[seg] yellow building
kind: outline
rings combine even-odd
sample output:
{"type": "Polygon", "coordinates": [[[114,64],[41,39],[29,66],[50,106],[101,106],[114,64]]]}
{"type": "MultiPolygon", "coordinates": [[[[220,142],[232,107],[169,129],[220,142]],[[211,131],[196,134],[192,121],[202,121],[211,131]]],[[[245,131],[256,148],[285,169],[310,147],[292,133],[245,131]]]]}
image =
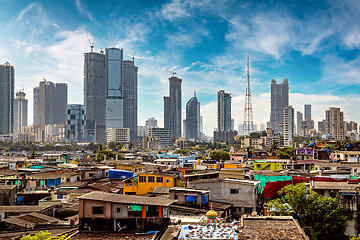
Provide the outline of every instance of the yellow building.
{"type": "Polygon", "coordinates": [[[164,174],[155,172],[151,172],[153,173],[147,173],[139,174],[136,180],[136,178],[130,179],[125,182],[123,187],[123,191],[124,195],[144,195],[153,192],[153,190],[157,187],[173,187],[177,186],[177,175],[164,174]]]}
{"type": "Polygon", "coordinates": [[[119,163],[117,162],[114,167],[116,168],[114,169],[120,170],[131,171],[135,173],[142,172],[144,172],[145,166],[146,165],[135,163],[119,163]]]}
{"type": "Polygon", "coordinates": [[[282,170],[282,165],[285,163],[281,162],[275,162],[255,161],[254,166],[254,170],[270,170],[275,171],[282,170]]]}

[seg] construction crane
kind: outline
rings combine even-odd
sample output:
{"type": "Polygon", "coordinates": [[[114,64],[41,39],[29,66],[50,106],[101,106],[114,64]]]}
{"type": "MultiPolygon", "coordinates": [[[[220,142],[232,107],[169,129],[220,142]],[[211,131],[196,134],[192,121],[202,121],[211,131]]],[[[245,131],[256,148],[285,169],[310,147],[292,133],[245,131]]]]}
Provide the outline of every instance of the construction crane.
{"type": "Polygon", "coordinates": [[[116,35],[111,41],[111,37],[109,31],[108,33],[110,42],[109,43],[106,48],[111,47],[112,47],[116,44],[114,42],[116,39],[116,35]]]}
{"type": "Polygon", "coordinates": [[[89,34],[85,28],[84,30],[85,32],[89,42],[91,50],[91,52],[93,52],[94,44],[94,42],[91,42],[91,40],[89,34]]]}
{"type": "Polygon", "coordinates": [[[132,56],[133,63],[134,63],[134,59],[136,55],[136,51],[135,50],[132,56]]]}
{"type": "Polygon", "coordinates": [[[167,70],[163,70],[165,71],[173,74],[174,77],[177,73],[172,71],[167,70]]]}

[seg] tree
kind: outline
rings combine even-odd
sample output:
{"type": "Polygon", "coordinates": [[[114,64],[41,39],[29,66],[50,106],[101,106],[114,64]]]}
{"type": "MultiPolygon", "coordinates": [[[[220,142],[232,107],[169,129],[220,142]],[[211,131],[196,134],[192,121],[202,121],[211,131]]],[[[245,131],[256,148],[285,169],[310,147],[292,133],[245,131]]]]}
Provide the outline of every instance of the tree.
{"type": "Polygon", "coordinates": [[[295,149],[291,147],[283,147],[285,148],[281,148],[278,153],[277,156],[280,159],[290,159],[295,153],[295,149]]]}
{"type": "Polygon", "coordinates": [[[230,155],[229,152],[223,151],[224,150],[220,150],[216,151],[211,151],[209,155],[210,158],[217,161],[224,160],[228,160],[230,159],[230,155]]]}
{"type": "Polygon", "coordinates": [[[51,233],[50,233],[47,231],[42,231],[34,235],[33,236],[29,235],[26,236],[21,238],[21,240],[67,240],[71,238],[68,238],[66,234],[58,236],[52,237],[51,238],[51,233]]]}
{"type": "Polygon", "coordinates": [[[299,184],[295,185],[289,185],[284,188],[278,193],[284,197],[270,201],[269,205],[269,209],[278,209],[277,213],[280,215],[289,215],[289,209],[285,209],[286,204],[290,205],[293,217],[299,218],[299,221],[302,227],[308,230],[308,232],[312,239],[324,238],[332,236],[341,236],[345,231],[347,218],[343,215],[341,202],[340,204],[337,199],[320,195],[315,192],[311,192],[304,184],[299,184]]]}

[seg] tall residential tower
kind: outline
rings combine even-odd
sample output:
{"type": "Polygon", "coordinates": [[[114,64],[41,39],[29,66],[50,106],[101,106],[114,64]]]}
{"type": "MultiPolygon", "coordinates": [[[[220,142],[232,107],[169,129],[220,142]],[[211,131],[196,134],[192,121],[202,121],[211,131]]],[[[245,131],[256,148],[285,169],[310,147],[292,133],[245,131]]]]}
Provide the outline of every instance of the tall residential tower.
{"type": "Polygon", "coordinates": [[[188,102],[186,106],[186,119],[185,124],[186,134],[185,138],[188,140],[192,139],[193,140],[198,140],[200,135],[200,103],[197,98],[196,96],[196,92],[194,92],[194,97],[191,98],[188,102]]]}
{"type": "Polygon", "coordinates": [[[284,79],[282,83],[277,83],[276,80],[272,79],[271,84],[271,107],[270,122],[268,123],[268,127],[272,128],[275,134],[282,133],[282,128],[281,130],[280,124],[283,124],[283,108],[289,105],[289,86],[288,79],[284,79]]]}
{"type": "Polygon", "coordinates": [[[7,62],[0,66],[0,134],[8,134],[13,133],[14,121],[14,67],[7,62]]]}
{"type": "Polygon", "coordinates": [[[22,131],[22,127],[27,126],[27,120],[28,104],[28,100],[26,99],[25,98],[26,95],[24,91],[20,91],[16,93],[16,97],[14,100],[14,132],[20,132],[22,131]]]}
{"type": "Polygon", "coordinates": [[[181,102],[182,94],[181,87],[182,79],[181,79],[177,77],[173,76],[169,78],[169,88],[170,96],[165,96],[164,99],[164,128],[168,128],[172,130],[172,136],[176,138],[182,137],[181,136],[181,127],[182,123],[181,118],[181,108],[182,110],[181,102]]]}
{"type": "Polygon", "coordinates": [[[217,111],[217,119],[218,126],[217,131],[227,131],[231,130],[231,93],[227,93],[223,90],[218,91],[218,95],[217,106],[218,104],[217,111]]]}

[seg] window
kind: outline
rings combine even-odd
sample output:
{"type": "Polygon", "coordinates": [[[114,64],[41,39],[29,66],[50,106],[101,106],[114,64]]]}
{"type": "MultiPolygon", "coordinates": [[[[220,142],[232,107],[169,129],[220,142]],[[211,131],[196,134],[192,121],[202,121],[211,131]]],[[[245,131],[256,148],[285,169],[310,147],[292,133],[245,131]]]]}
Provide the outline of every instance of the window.
{"type": "Polygon", "coordinates": [[[177,200],[178,199],[178,195],[175,195],[175,199],[177,200]]]}
{"type": "Polygon", "coordinates": [[[95,207],[94,205],[93,210],[93,214],[103,214],[104,212],[104,207],[102,206],[97,206],[95,207]]]}
{"type": "Polygon", "coordinates": [[[139,182],[146,182],[146,176],[139,176],[139,182]]]}
{"type": "Polygon", "coordinates": [[[167,179],[166,182],[169,183],[171,182],[170,179],[167,179]]]}
{"type": "Polygon", "coordinates": [[[154,176],[148,176],[148,182],[155,182],[154,176]]]}
{"type": "Polygon", "coordinates": [[[239,194],[239,189],[230,189],[230,194],[239,194]]]}
{"type": "Polygon", "coordinates": [[[70,118],[71,119],[75,119],[75,115],[71,115],[70,118]]]}
{"type": "Polygon", "coordinates": [[[250,214],[251,212],[252,214],[252,208],[250,207],[245,207],[244,209],[244,213],[250,214]]]}
{"type": "Polygon", "coordinates": [[[163,177],[158,177],[155,179],[157,180],[155,181],[160,183],[161,182],[162,184],[163,180],[163,177]]]}
{"type": "Polygon", "coordinates": [[[116,208],[116,212],[119,213],[121,212],[121,208],[116,208]]]}

